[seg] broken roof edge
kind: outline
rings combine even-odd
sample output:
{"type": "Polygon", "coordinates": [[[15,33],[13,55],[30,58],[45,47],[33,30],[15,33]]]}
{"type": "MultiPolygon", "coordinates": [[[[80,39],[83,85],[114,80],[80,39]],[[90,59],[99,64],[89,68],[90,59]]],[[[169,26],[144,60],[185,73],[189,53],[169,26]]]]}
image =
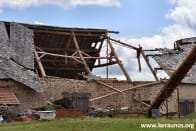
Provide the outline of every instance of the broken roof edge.
{"type": "Polygon", "coordinates": [[[121,32],[117,31],[109,30],[105,29],[91,28],[87,28],[73,27],[71,28],[59,26],[48,25],[42,24],[44,25],[36,24],[24,23],[16,22],[0,21],[0,22],[4,22],[5,24],[14,23],[20,24],[29,28],[33,30],[40,29],[45,29],[49,30],[47,29],[54,31],[71,31],[76,32],[74,31],[84,32],[88,31],[89,32],[93,32],[106,34],[109,33],[118,34],[121,32]]]}
{"type": "Polygon", "coordinates": [[[175,43],[179,43],[181,45],[185,43],[196,43],[196,37],[190,37],[181,39],[175,41],[175,43]]]}
{"type": "MultiPolygon", "coordinates": [[[[173,73],[180,65],[184,60],[185,58],[191,50],[192,49],[196,46],[196,37],[191,37],[193,38],[189,38],[178,40],[179,43],[176,43],[175,47],[172,49],[168,49],[166,48],[161,51],[161,54],[156,55],[151,55],[152,57],[157,63],[164,72],[169,76],[171,76],[173,73]]],[[[181,83],[186,84],[191,84],[195,85],[196,83],[195,79],[196,77],[195,72],[196,66],[195,63],[189,71],[184,78],[181,83]]]]}

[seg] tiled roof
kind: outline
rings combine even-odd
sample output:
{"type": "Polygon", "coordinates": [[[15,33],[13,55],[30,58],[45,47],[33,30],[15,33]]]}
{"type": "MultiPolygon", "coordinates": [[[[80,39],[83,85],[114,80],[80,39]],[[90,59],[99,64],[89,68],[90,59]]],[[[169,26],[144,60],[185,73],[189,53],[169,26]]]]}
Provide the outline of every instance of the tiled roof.
{"type": "Polygon", "coordinates": [[[9,90],[11,89],[5,88],[0,88],[0,104],[15,105],[20,104],[20,103],[13,91],[9,90]]]}

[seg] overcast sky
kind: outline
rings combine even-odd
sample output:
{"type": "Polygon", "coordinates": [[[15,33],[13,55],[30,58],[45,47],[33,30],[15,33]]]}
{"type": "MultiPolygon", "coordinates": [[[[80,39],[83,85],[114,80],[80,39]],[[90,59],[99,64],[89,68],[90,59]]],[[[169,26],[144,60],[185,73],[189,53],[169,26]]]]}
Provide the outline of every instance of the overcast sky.
{"type": "MultiPolygon", "coordinates": [[[[145,49],[163,47],[172,48],[175,40],[187,37],[192,37],[196,36],[196,0],[0,0],[0,21],[11,21],[27,23],[52,25],[56,26],[71,27],[105,28],[109,30],[120,31],[120,34],[111,36],[115,38],[136,46],[140,43],[145,49]]],[[[143,72],[139,74],[134,53],[129,50],[116,46],[115,48],[129,73],[134,80],[153,80],[152,76],[147,69],[145,63],[143,66],[143,72]]],[[[112,67],[109,71],[113,77],[115,75],[122,79],[122,73],[118,69],[118,67],[112,67]]],[[[105,72],[105,71],[93,71],[97,74],[105,72]]]]}

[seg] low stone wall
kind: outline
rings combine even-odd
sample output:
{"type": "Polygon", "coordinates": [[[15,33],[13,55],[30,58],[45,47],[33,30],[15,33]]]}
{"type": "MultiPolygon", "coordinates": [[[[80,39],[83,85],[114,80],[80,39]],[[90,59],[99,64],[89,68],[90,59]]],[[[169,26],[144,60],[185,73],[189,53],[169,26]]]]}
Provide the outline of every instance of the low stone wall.
{"type": "MultiPolygon", "coordinates": [[[[53,101],[63,99],[63,92],[85,92],[91,94],[90,99],[94,98],[114,92],[114,91],[104,86],[102,86],[92,81],[88,82],[88,81],[58,78],[52,77],[47,77],[49,78],[41,79],[41,81],[44,90],[41,94],[36,92],[30,88],[23,85],[12,80],[4,82],[1,81],[3,87],[10,87],[10,89],[14,91],[21,104],[15,108],[15,112],[21,112],[28,109],[34,108],[38,108],[47,105],[47,101],[53,102],[53,101]]],[[[116,94],[105,98],[90,102],[90,106],[96,108],[106,108],[108,107],[118,109],[121,107],[129,107],[130,112],[141,112],[147,108],[138,101],[152,102],[160,91],[163,84],[157,84],[155,85],[138,88],[121,93],[116,94]]],[[[180,97],[184,99],[190,99],[188,98],[196,99],[194,94],[196,87],[195,85],[185,84],[179,85],[180,91],[180,97]],[[194,92],[190,95],[185,95],[190,92],[194,92]]],[[[177,112],[177,95],[175,91],[169,99],[169,112],[177,112]]],[[[124,81],[116,81],[108,84],[113,86],[118,89],[121,90],[133,87],[132,84],[128,83],[124,81]]],[[[133,86],[140,85],[144,84],[148,82],[138,82],[133,86]]],[[[163,105],[160,110],[165,113],[165,107],[163,105]]]]}

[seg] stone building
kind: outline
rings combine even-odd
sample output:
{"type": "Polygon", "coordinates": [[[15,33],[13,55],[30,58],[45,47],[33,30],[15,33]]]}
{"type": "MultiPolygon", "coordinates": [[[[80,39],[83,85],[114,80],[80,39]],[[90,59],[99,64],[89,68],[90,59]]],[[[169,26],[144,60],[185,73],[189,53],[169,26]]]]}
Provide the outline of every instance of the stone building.
{"type": "MultiPolygon", "coordinates": [[[[104,29],[92,29],[70,28],[57,27],[7,22],[0,22],[0,95],[0,104],[13,105],[16,112],[22,112],[29,109],[39,108],[45,106],[48,102],[52,102],[63,99],[63,92],[69,92],[90,93],[90,98],[89,103],[91,108],[107,108],[120,109],[123,107],[127,107],[131,113],[144,113],[160,91],[165,82],[163,81],[144,82],[140,81],[138,82],[132,81],[126,70],[117,55],[111,41],[116,42],[125,46],[130,46],[123,43],[110,38],[108,33],[118,33],[113,31],[109,31],[104,29]],[[115,79],[104,79],[92,74],[92,69],[112,65],[117,64],[127,79],[123,81],[119,81],[115,79]],[[106,56],[101,56],[100,53],[105,43],[109,50],[106,56]]],[[[195,83],[181,83],[179,87],[179,96],[183,111],[185,109],[182,103],[191,102],[193,103],[190,108],[196,111],[196,98],[194,92],[196,91],[196,87],[195,83]]],[[[177,100],[177,91],[175,90],[168,100],[169,112],[178,112],[180,106],[177,100]]],[[[160,108],[161,112],[165,112],[164,102],[160,108]]],[[[138,52],[140,49],[132,46],[130,47],[134,49],[138,52]]]]}

